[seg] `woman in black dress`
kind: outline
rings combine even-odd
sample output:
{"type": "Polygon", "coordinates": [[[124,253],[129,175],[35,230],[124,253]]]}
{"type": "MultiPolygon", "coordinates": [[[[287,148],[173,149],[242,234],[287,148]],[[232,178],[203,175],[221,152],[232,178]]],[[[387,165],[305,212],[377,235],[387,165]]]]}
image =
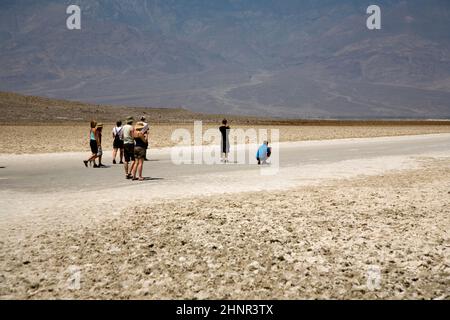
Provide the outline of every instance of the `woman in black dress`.
{"type": "Polygon", "coordinates": [[[227,164],[228,160],[228,155],[230,151],[229,136],[230,130],[230,126],[228,126],[228,122],[225,118],[222,122],[222,127],[221,125],[219,129],[221,133],[221,161],[227,164]]]}

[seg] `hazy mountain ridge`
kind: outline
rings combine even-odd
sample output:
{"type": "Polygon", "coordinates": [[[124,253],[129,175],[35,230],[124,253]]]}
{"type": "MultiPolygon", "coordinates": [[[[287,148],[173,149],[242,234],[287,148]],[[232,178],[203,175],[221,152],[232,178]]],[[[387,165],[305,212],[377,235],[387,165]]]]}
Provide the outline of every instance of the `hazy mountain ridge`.
{"type": "Polygon", "coordinates": [[[25,0],[0,3],[0,89],[94,102],[173,107],[182,106],[196,111],[218,113],[264,114],[269,116],[310,117],[427,117],[450,117],[450,36],[450,3],[441,0],[423,1],[381,1],[383,30],[371,32],[365,28],[367,1],[222,0],[218,1],[194,0],[188,1],[124,0],[67,1],[45,0],[37,3],[25,0]],[[80,5],[83,11],[81,32],[65,30],[66,5],[73,2],[80,5]]]}

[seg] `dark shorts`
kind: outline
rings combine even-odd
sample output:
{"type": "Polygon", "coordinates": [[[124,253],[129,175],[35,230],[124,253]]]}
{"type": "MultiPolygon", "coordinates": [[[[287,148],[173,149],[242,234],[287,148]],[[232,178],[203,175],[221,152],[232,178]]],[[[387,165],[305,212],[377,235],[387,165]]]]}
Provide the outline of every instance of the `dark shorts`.
{"type": "Polygon", "coordinates": [[[124,158],[125,162],[135,161],[134,149],[134,144],[124,144],[124,158]]]}
{"type": "Polygon", "coordinates": [[[116,149],[123,149],[124,147],[124,141],[122,140],[114,140],[113,144],[113,148],[116,149]]]}
{"type": "Polygon", "coordinates": [[[90,140],[90,146],[92,154],[93,154],[97,155],[98,151],[98,147],[97,142],[96,140],[90,140]]]}
{"type": "Polygon", "coordinates": [[[135,147],[134,150],[134,154],[135,158],[139,160],[140,159],[144,159],[146,155],[146,149],[142,147],[135,147]]]}

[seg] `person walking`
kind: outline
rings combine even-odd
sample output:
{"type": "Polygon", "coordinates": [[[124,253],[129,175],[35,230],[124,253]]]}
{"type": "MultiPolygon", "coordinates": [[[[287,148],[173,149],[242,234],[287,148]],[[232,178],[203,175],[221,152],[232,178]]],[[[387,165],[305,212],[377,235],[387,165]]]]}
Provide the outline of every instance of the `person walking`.
{"type": "Polygon", "coordinates": [[[225,118],[222,122],[222,126],[218,127],[221,134],[221,162],[227,163],[228,161],[228,155],[230,151],[229,136],[230,130],[230,126],[228,126],[228,122],[225,118]]]}
{"type": "Polygon", "coordinates": [[[132,179],[132,174],[131,174],[135,164],[134,145],[134,129],[132,125],[134,121],[132,116],[126,119],[126,124],[123,128],[124,150],[124,167],[126,179],[132,179]]]}
{"type": "Polygon", "coordinates": [[[135,164],[132,171],[133,180],[143,181],[144,179],[142,175],[147,143],[147,135],[143,131],[146,125],[142,122],[138,122],[135,127],[134,130],[135,149],[134,150],[135,160],[135,164]],[[138,174],[138,177],[135,176],[138,174]]]}
{"type": "Polygon", "coordinates": [[[124,143],[123,136],[123,132],[122,121],[117,121],[115,129],[114,127],[112,132],[113,142],[113,156],[112,154],[113,160],[113,164],[117,164],[116,159],[118,150],[120,153],[120,164],[123,164],[124,143]]]}
{"type": "Polygon", "coordinates": [[[90,123],[90,131],[89,135],[90,139],[91,156],[86,160],[83,161],[83,162],[87,169],[89,163],[89,165],[95,164],[94,165],[94,167],[97,167],[95,160],[98,156],[98,148],[96,126],[97,128],[97,122],[93,119],[90,123]]]}

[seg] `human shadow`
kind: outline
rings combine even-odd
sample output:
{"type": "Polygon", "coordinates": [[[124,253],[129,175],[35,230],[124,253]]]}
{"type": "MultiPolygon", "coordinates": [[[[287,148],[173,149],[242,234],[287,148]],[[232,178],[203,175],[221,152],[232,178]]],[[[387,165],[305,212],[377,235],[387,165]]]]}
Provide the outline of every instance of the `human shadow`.
{"type": "Polygon", "coordinates": [[[146,181],[157,181],[164,180],[164,178],[147,177],[146,177],[144,177],[143,180],[146,181]]]}
{"type": "Polygon", "coordinates": [[[4,166],[0,166],[0,169],[5,169],[7,167],[4,166]]]}

